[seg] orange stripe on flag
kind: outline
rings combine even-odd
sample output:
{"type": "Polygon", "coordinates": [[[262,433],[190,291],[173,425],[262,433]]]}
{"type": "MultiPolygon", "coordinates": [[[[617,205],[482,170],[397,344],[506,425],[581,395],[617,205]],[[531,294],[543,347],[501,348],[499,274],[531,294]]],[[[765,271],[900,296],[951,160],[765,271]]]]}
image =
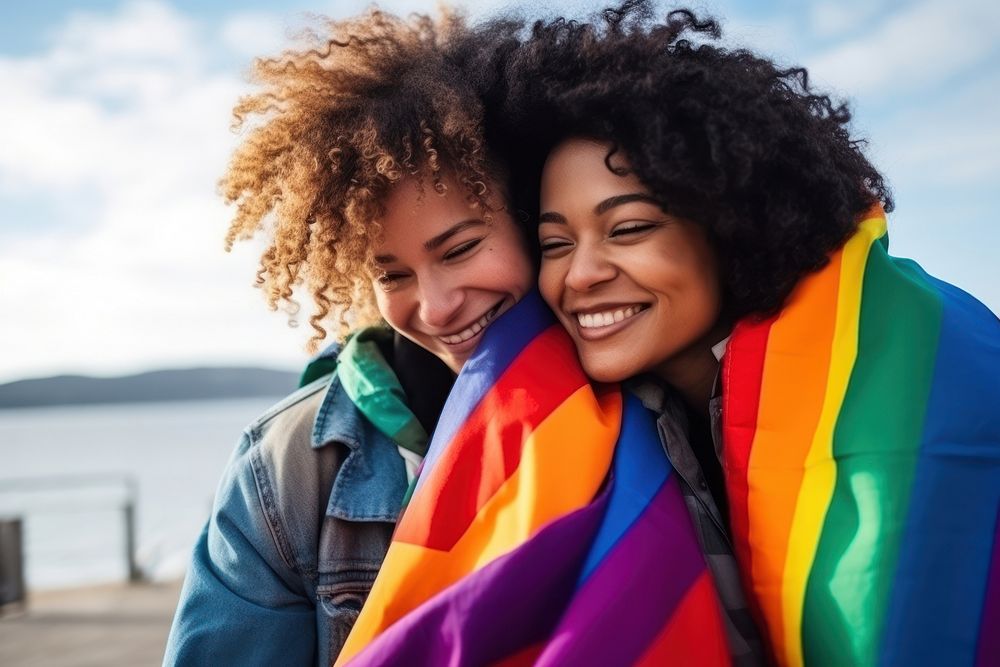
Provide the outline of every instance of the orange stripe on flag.
{"type": "MultiPolygon", "coordinates": [[[[780,643],[783,636],[782,587],[789,537],[806,461],[824,403],[836,317],[842,255],[839,249],[823,270],[804,279],[793,293],[777,321],[773,324],[768,338],[758,417],[747,470],[749,522],[753,528],[748,537],[750,544],[769,544],[766,550],[754,549],[751,577],[753,589],[770,630],[769,635],[780,643]]],[[[774,646],[778,655],[785,655],[782,647],[774,646]]]]}

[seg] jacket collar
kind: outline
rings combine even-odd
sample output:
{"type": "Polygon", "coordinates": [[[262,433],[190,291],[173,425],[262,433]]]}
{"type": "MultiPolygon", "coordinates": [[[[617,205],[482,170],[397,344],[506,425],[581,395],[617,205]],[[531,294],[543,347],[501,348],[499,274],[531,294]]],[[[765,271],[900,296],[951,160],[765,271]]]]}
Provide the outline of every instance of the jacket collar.
{"type": "MultiPolygon", "coordinates": [[[[317,449],[338,441],[346,446],[348,453],[337,474],[331,492],[326,515],[352,521],[396,521],[407,486],[404,463],[394,442],[365,420],[346,392],[336,372],[334,372],[315,420],[312,435],[312,448],[317,449]]],[[[340,345],[332,345],[324,350],[310,365],[335,360],[340,351],[340,345]]]]}

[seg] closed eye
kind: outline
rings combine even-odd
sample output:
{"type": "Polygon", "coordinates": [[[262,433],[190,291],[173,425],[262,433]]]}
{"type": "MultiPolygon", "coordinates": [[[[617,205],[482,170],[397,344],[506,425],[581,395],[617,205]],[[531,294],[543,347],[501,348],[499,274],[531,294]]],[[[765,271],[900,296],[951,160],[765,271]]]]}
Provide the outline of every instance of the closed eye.
{"type": "Polygon", "coordinates": [[[540,241],[539,247],[543,254],[559,250],[559,249],[568,247],[572,245],[570,241],[562,239],[553,239],[551,240],[546,240],[540,241]]]}
{"type": "Polygon", "coordinates": [[[462,243],[446,252],[444,256],[445,261],[461,257],[479,245],[483,239],[483,237],[479,237],[462,243]]]}
{"type": "Polygon", "coordinates": [[[396,287],[407,275],[403,273],[392,273],[388,272],[380,274],[376,277],[376,281],[383,290],[388,291],[396,287]]]}
{"type": "Polygon", "coordinates": [[[657,225],[653,223],[637,222],[635,223],[626,223],[613,229],[610,235],[611,237],[624,236],[632,234],[637,234],[654,229],[657,225]]]}

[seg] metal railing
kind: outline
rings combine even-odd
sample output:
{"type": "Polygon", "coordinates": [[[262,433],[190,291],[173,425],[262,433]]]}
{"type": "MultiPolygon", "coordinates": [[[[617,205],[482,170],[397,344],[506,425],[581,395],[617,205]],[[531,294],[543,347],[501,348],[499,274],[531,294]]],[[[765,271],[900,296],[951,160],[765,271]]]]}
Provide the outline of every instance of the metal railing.
{"type": "MultiPolygon", "coordinates": [[[[17,523],[17,529],[10,528],[11,537],[0,544],[0,552],[6,544],[11,563],[6,569],[20,577],[20,589],[23,599],[24,587],[24,552],[21,526],[31,515],[54,512],[65,512],[67,508],[51,503],[51,497],[68,494],[79,494],[88,490],[109,491],[119,491],[115,500],[99,502],[88,505],[84,502],[82,507],[92,509],[111,509],[119,511],[124,539],[123,556],[129,583],[143,581],[143,574],[138,564],[136,554],[136,511],[138,496],[138,486],[133,476],[124,474],[91,474],[16,478],[0,479],[0,497],[17,494],[23,505],[5,513],[11,524],[17,523]],[[16,549],[14,542],[15,529],[17,537],[16,549]],[[50,500],[46,505],[46,496],[50,500]],[[15,563],[18,558],[21,562],[15,563]]],[[[73,511],[82,509],[79,503],[74,505],[73,511]]],[[[0,558],[8,558],[8,554],[0,554],[0,558]]],[[[10,583],[11,590],[17,587],[10,583]]]]}
{"type": "Polygon", "coordinates": [[[24,604],[26,596],[23,561],[22,523],[19,518],[8,519],[0,518],[0,613],[10,604],[24,604]]]}

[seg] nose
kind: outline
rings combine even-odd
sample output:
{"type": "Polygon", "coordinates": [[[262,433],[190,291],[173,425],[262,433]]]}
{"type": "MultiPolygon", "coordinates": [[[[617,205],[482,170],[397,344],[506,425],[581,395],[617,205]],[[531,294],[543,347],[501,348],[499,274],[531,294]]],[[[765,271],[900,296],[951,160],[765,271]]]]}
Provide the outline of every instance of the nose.
{"type": "Polygon", "coordinates": [[[464,291],[440,274],[432,274],[421,281],[420,290],[419,317],[423,323],[434,328],[442,328],[452,322],[461,309],[464,301],[464,291]]]}
{"type": "Polygon", "coordinates": [[[617,274],[617,270],[613,263],[609,261],[599,246],[588,244],[579,244],[570,257],[570,265],[565,278],[566,286],[578,292],[584,292],[600,284],[613,279],[617,274]]]}

